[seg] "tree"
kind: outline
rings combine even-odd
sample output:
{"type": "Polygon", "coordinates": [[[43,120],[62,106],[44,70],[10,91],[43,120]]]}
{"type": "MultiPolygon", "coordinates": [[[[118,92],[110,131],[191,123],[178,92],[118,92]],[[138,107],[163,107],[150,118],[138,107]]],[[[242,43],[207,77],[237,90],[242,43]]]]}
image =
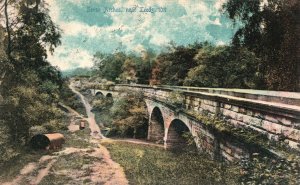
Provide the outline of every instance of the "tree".
{"type": "Polygon", "coordinates": [[[150,79],[151,75],[151,72],[154,60],[156,56],[156,55],[153,51],[149,50],[142,53],[142,55],[141,60],[138,60],[136,64],[137,68],[137,74],[136,74],[138,79],[137,79],[139,84],[149,84],[150,79]]]}
{"type": "Polygon", "coordinates": [[[1,53],[1,85],[0,92],[4,100],[1,106],[0,122],[7,130],[7,134],[11,143],[17,147],[23,146],[29,139],[30,128],[36,126],[43,126],[51,129],[58,122],[62,115],[56,105],[58,101],[60,89],[63,81],[60,73],[55,67],[51,66],[47,60],[47,48],[52,53],[55,47],[60,44],[60,31],[52,21],[49,15],[44,1],[34,0],[9,1],[5,0],[4,7],[4,16],[1,16],[0,19],[4,19],[5,23],[5,30],[6,34],[2,36],[3,28],[0,26],[0,37],[4,47],[5,54],[1,53]]]}
{"type": "Polygon", "coordinates": [[[126,56],[125,54],[121,52],[112,54],[105,54],[98,52],[94,55],[94,64],[96,73],[99,77],[112,81],[116,81],[116,80],[122,72],[122,67],[124,62],[126,58],[126,56]]]}
{"type": "Polygon", "coordinates": [[[194,57],[197,62],[197,66],[193,68],[189,71],[187,76],[184,81],[184,85],[193,86],[207,87],[238,88],[258,88],[261,81],[261,75],[259,71],[259,64],[260,60],[256,57],[254,53],[249,51],[246,49],[241,47],[237,48],[238,47],[223,46],[215,47],[211,45],[207,45],[199,50],[198,54],[194,57]]]}
{"type": "Polygon", "coordinates": [[[147,125],[147,116],[148,118],[147,112],[146,105],[144,101],[143,95],[139,93],[132,93],[128,92],[127,96],[116,100],[113,105],[111,109],[111,112],[113,119],[112,125],[113,129],[117,131],[119,135],[123,136],[127,136],[129,131],[133,129],[133,136],[134,138],[137,134],[141,134],[142,133],[137,133],[137,130],[142,127],[146,122],[147,125]]]}
{"type": "Polygon", "coordinates": [[[136,60],[138,60],[138,58],[136,57],[128,57],[125,61],[122,67],[122,72],[119,77],[120,77],[120,78],[123,83],[134,82],[136,83],[137,82],[136,67],[136,60]]]}
{"type": "Polygon", "coordinates": [[[198,49],[202,47],[202,44],[199,44],[195,43],[197,44],[186,46],[188,47],[180,46],[175,46],[171,48],[169,48],[169,52],[165,53],[161,53],[156,59],[153,66],[152,71],[152,73],[151,84],[155,85],[155,84],[178,85],[183,85],[183,82],[188,72],[191,68],[195,67],[196,63],[194,59],[195,54],[196,54],[198,49]]]}
{"type": "Polygon", "coordinates": [[[297,67],[300,67],[299,62],[299,57],[297,60],[297,51],[299,47],[298,37],[299,17],[299,1],[293,0],[270,0],[265,3],[261,0],[242,1],[236,0],[230,0],[224,5],[223,9],[234,22],[241,23],[241,26],[234,36],[233,40],[233,44],[237,46],[241,45],[247,47],[262,59],[261,67],[264,72],[265,79],[265,83],[268,89],[279,90],[284,90],[295,91],[299,82],[297,71],[297,67]]]}

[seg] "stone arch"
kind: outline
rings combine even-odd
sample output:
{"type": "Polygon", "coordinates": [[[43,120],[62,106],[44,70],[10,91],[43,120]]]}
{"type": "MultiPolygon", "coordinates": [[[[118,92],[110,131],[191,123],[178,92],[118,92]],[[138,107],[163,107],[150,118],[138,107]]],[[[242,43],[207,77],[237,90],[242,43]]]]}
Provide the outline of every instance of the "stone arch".
{"type": "Polygon", "coordinates": [[[164,122],[163,115],[161,111],[158,107],[154,107],[152,111],[149,119],[148,134],[148,140],[154,141],[158,143],[163,143],[164,141],[164,122]]]}
{"type": "Polygon", "coordinates": [[[175,119],[171,122],[166,134],[165,147],[165,148],[170,149],[184,148],[184,147],[188,146],[187,139],[188,138],[184,138],[183,135],[185,132],[189,132],[191,134],[191,138],[189,139],[193,139],[191,131],[189,127],[186,123],[179,119],[175,119]]]}
{"type": "Polygon", "coordinates": [[[102,92],[101,91],[97,91],[99,92],[96,92],[95,96],[104,96],[102,92]]]}
{"type": "Polygon", "coordinates": [[[112,93],[107,93],[106,96],[108,98],[113,98],[112,93]]]}

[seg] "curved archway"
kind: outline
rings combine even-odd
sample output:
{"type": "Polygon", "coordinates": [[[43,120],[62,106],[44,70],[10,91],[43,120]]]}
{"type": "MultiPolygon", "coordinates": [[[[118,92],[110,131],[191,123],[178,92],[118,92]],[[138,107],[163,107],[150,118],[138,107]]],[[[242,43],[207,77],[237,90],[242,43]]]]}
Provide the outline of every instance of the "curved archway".
{"type": "Polygon", "coordinates": [[[106,97],[109,98],[113,98],[112,93],[107,93],[106,97]]]}
{"type": "Polygon", "coordinates": [[[155,107],[152,112],[150,116],[148,132],[148,140],[154,141],[158,143],[163,143],[164,135],[164,120],[162,114],[162,113],[158,107],[155,107]]]}
{"type": "Polygon", "coordinates": [[[97,91],[99,92],[96,92],[95,96],[104,96],[102,92],[101,91],[97,91]]]}
{"type": "Polygon", "coordinates": [[[169,128],[168,131],[165,146],[168,149],[178,149],[178,148],[182,149],[188,146],[189,146],[189,144],[190,140],[194,140],[192,135],[187,125],[182,121],[178,119],[174,119],[171,123],[169,128]]]}

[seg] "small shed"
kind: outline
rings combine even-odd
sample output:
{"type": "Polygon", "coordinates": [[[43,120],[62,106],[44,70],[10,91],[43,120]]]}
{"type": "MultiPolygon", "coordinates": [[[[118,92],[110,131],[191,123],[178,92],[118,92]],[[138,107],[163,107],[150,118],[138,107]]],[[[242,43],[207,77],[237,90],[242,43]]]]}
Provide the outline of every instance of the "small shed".
{"type": "Polygon", "coordinates": [[[57,133],[52,133],[50,134],[38,134],[32,137],[30,143],[32,147],[32,148],[37,149],[43,149],[50,150],[54,149],[61,148],[63,143],[65,142],[65,138],[64,138],[63,134],[57,133]]]}

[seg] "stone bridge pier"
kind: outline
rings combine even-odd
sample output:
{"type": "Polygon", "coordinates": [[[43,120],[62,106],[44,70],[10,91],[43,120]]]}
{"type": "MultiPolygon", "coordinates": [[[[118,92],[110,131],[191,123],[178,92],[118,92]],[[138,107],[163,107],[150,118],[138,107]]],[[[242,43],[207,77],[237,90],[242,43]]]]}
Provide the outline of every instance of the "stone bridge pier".
{"type": "Polygon", "coordinates": [[[150,114],[148,130],[148,135],[147,139],[151,141],[153,141],[157,143],[163,143],[164,141],[164,120],[161,111],[158,109],[160,108],[155,107],[153,110],[151,116],[150,114]]]}

